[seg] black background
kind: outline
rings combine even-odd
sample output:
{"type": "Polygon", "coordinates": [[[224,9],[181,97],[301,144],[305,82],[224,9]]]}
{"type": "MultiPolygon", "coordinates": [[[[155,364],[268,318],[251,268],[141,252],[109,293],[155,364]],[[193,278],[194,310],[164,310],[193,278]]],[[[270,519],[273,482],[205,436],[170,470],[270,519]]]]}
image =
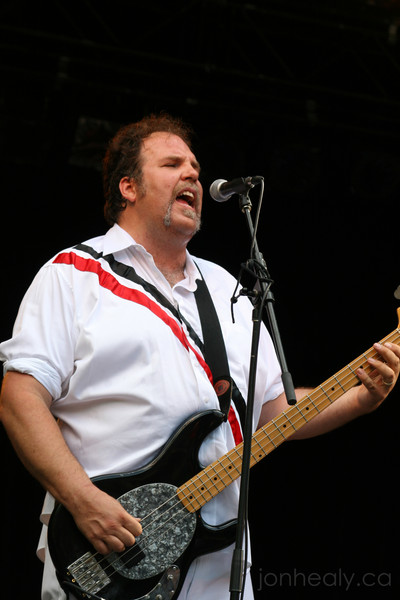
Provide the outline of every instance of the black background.
{"type": "MultiPolygon", "coordinates": [[[[206,191],[213,180],[263,174],[266,183],[258,240],[274,282],[275,308],[289,367],[296,385],[317,385],[397,327],[395,291],[400,284],[398,241],[400,162],[400,2],[362,0],[322,2],[302,0],[155,2],[145,4],[124,0],[100,4],[87,0],[29,2],[14,0],[0,7],[2,287],[1,340],[9,337],[21,297],[39,267],[58,250],[104,232],[100,164],[105,145],[118,126],[163,109],[187,119],[197,133],[194,147],[201,164],[205,192],[203,229],[190,245],[191,252],[220,263],[236,276],[249,251],[248,231],[235,198],[221,205],[211,201],[206,191]]],[[[399,392],[397,388],[377,412],[318,439],[286,443],[253,470],[250,499],[255,589],[258,599],[347,598],[393,598],[398,596],[398,491],[399,449],[397,429],[399,392]]],[[[10,583],[19,598],[39,598],[41,567],[35,555],[43,490],[25,473],[1,430],[2,482],[2,580],[10,583]]],[[[251,193],[255,206],[259,194],[251,193]]]]}

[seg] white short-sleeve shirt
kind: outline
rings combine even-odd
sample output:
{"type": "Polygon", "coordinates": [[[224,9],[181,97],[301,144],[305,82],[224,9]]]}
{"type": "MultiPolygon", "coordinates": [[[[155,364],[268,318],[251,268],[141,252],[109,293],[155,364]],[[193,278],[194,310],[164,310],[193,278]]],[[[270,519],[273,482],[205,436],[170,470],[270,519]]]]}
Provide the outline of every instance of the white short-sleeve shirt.
{"type": "MultiPolygon", "coordinates": [[[[4,361],[4,371],[13,370],[31,374],[47,388],[53,398],[51,409],[54,416],[59,419],[61,431],[70,449],[91,477],[101,474],[131,471],[146,464],[154,458],[178,426],[196,412],[220,408],[201,349],[191,337],[185,322],[189,324],[201,340],[202,334],[194,293],[199,275],[198,266],[207,284],[217,311],[224,337],[231,375],[246,400],[252,329],[252,305],[242,296],[234,306],[234,323],[231,314],[231,298],[237,282],[227,271],[213,263],[187,255],[185,278],[172,288],[157,268],[150,254],[133,240],[126,231],[115,225],[104,235],[63,251],[42,267],[23,299],[11,339],[0,344],[0,359],[4,361]],[[154,292],[153,286],[165,297],[179,314],[166,308],[154,292]],[[132,267],[138,278],[132,277],[132,267]]],[[[258,421],[263,403],[276,397],[283,391],[279,366],[268,331],[263,326],[260,343],[255,398],[254,429],[258,421]]],[[[236,481],[202,509],[203,518],[211,524],[218,524],[236,517],[238,489],[236,481]]],[[[209,435],[201,447],[200,458],[202,464],[207,464],[229,451],[236,444],[229,421],[225,422],[209,435]]]]}

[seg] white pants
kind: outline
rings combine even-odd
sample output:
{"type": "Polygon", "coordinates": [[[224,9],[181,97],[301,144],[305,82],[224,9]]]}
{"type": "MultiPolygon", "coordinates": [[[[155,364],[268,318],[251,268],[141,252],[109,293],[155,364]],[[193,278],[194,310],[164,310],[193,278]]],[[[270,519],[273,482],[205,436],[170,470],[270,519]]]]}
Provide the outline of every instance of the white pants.
{"type": "MultiPolygon", "coordinates": [[[[234,545],[223,550],[197,558],[190,567],[181,591],[179,595],[179,600],[229,600],[230,596],[229,587],[232,556],[234,545]]],[[[250,574],[250,568],[247,572],[244,595],[244,600],[254,600],[253,592],[250,574]]]]}
{"type": "MultiPolygon", "coordinates": [[[[229,587],[231,563],[233,546],[220,551],[197,558],[190,567],[181,591],[179,595],[179,600],[229,600],[230,596],[229,587]]],[[[51,561],[49,552],[47,550],[44,569],[42,591],[42,600],[66,600],[66,596],[58,583],[53,566],[51,561]]],[[[250,575],[249,570],[246,579],[244,598],[246,600],[254,600],[250,575]]],[[[71,594],[67,600],[76,600],[71,594]]]]}

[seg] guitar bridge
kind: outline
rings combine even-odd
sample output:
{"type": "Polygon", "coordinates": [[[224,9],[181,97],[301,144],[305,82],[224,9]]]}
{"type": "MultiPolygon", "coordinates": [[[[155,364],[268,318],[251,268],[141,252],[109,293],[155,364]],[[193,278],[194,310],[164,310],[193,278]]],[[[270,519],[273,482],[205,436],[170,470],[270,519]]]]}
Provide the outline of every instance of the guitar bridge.
{"type": "Polygon", "coordinates": [[[87,552],[70,565],[68,567],[68,572],[72,578],[72,581],[82,588],[85,592],[95,594],[111,582],[111,581],[104,570],[90,552],[87,552]]]}

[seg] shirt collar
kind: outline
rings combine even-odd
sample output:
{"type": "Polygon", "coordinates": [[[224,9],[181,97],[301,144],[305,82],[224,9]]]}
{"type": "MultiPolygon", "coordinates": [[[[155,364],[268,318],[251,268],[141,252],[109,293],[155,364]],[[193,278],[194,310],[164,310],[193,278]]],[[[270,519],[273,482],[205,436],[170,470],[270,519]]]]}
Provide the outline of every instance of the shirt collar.
{"type": "Polygon", "coordinates": [[[130,247],[136,246],[138,245],[128,232],[121,228],[118,224],[114,224],[106,233],[104,237],[103,246],[103,254],[104,256],[128,249],[130,247]]]}
{"type": "MultiPolygon", "coordinates": [[[[106,233],[104,237],[103,248],[103,256],[104,256],[126,250],[129,248],[142,249],[148,254],[144,248],[133,239],[131,235],[117,224],[114,224],[106,233]]],[[[190,291],[195,291],[197,287],[196,279],[200,279],[201,275],[193,259],[188,251],[186,251],[185,279],[176,285],[179,285],[181,282],[184,287],[190,291]]]]}
{"type": "Polygon", "coordinates": [[[185,288],[189,291],[194,292],[197,288],[197,284],[196,280],[201,278],[201,275],[192,257],[188,251],[186,251],[186,261],[184,273],[186,278],[181,282],[176,285],[178,285],[181,283],[185,285],[185,288]]]}

